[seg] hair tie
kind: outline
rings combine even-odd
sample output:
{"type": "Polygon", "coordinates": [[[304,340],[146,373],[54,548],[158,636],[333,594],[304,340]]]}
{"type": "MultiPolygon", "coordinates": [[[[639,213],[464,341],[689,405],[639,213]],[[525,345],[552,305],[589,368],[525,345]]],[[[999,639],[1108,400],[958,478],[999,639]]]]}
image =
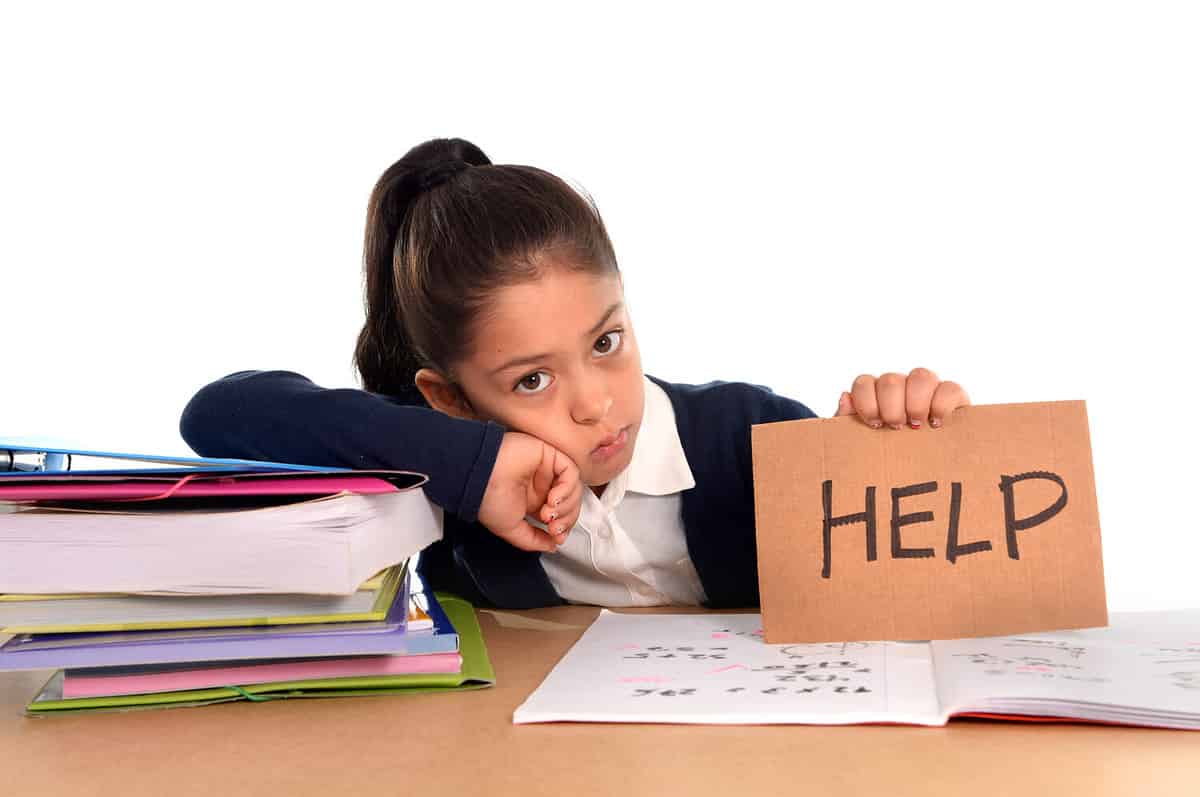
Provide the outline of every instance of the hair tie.
{"type": "Polygon", "coordinates": [[[455,160],[437,164],[418,176],[418,191],[423,193],[448,181],[459,173],[469,168],[472,165],[462,160],[455,160]]]}

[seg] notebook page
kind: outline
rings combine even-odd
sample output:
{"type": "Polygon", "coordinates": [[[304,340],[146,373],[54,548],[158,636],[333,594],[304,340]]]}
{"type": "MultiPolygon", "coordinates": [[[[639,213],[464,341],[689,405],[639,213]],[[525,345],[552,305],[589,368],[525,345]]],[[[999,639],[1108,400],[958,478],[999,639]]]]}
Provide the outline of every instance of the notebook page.
{"type": "Polygon", "coordinates": [[[747,724],[770,723],[845,724],[868,722],[941,724],[927,644],[862,642],[821,644],[769,645],[762,642],[760,614],[621,614],[604,610],[532,695],[514,712],[514,723],[564,721],[747,724]]]}
{"type": "Polygon", "coordinates": [[[1020,713],[1097,718],[1103,711],[1073,711],[1072,706],[1094,709],[1110,706],[1136,709],[1131,715],[1200,716],[1200,644],[1185,642],[1148,644],[1139,642],[1039,637],[1005,637],[935,641],[931,643],[939,697],[944,710],[952,714],[966,711],[1031,709],[1020,713]]]}

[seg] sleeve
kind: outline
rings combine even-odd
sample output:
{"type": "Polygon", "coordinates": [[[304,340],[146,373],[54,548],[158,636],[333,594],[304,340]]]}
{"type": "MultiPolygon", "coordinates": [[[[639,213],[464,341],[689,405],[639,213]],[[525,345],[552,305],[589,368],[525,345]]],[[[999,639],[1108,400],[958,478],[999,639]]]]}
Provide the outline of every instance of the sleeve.
{"type": "Polygon", "coordinates": [[[330,467],[409,470],[429,476],[424,492],[435,504],[469,522],[474,522],[498,454],[505,428],[495,423],[457,419],[426,407],[403,404],[384,396],[356,389],[326,389],[299,374],[286,371],[239,371],[205,386],[187,404],[180,419],[180,434],[200,456],[247,458],[330,467]]]}

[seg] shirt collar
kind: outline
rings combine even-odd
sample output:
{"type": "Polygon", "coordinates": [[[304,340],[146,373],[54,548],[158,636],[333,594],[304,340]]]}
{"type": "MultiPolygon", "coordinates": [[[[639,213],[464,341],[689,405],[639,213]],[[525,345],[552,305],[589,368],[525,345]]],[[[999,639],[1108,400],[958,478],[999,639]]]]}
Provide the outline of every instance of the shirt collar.
{"type": "Polygon", "coordinates": [[[644,377],[645,399],[643,415],[630,464],[626,471],[625,490],[650,495],[666,495],[693,488],[695,482],[684,452],[677,428],[674,410],[665,391],[652,381],[644,377]]]}

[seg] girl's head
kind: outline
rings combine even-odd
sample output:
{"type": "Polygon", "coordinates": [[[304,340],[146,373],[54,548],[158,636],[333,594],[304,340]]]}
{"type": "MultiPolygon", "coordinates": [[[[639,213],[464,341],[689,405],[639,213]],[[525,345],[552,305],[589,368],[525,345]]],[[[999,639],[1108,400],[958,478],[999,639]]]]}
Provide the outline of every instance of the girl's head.
{"type": "Polygon", "coordinates": [[[643,380],[640,359],[612,245],[594,203],[559,178],[535,167],[492,164],[479,148],[461,139],[435,139],[416,146],[383,173],[370,196],[364,251],[367,317],[356,348],[356,363],[366,390],[397,396],[417,388],[432,408],[459,417],[496,421],[511,429],[535,435],[574,459],[588,485],[604,485],[629,464],[643,413],[643,380]]]}

